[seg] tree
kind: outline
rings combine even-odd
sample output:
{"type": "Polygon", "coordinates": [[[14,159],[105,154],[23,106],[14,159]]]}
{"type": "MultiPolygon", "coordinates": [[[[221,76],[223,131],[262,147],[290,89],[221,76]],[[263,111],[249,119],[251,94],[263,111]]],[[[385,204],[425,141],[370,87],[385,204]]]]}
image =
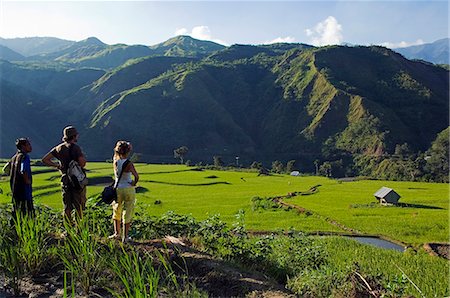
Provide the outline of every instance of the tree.
{"type": "Polygon", "coordinates": [[[261,169],[262,167],[262,163],[260,162],[254,161],[250,166],[250,168],[255,169],[261,169]]]}
{"type": "Polygon", "coordinates": [[[315,168],[315,175],[319,175],[319,168],[320,162],[317,158],[314,162],[315,168]]]}
{"type": "Polygon", "coordinates": [[[278,173],[282,173],[284,169],[284,167],[283,163],[277,160],[272,163],[272,172],[278,173]]]}
{"type": "Polygon", "coordinates": [[[399,156],[403,158],[403,157],[411,154],[412,153],[410,149],[408,144],[407,143],[403,143],[402,145],[397,144],[395,148],[394,154],[399,156]]]}
{"type": "Polygon", "coordinates": [[[222,167],[223,165],[224,164],[221,156],[214,156],[213,158],[214,162],[214,166],[217,167],[222,167]]]}
{"type": "Polygon", "coordinates": [[[287,162],[286,168],[286,172],[289,173],[290,173],[295,170],[295,166],[296,160],[291,160],[287,162]]]}
{"type": "Polygon", "coordinates": [[[427,152],[428,156],[427,159],[426,170],[431,174],[434,181],[445,182],[449,182],[449,128],[445,129],[445,130],[438,134],[430,149],[427,152]]]}
{"type": "Polygon", "coordinates": [[[329,161],[325,161],[320,167],[319,172],[323,175],[327,177],[331,177],[332,171],[332,166],[330,162],[329,161]]]}
{"type": "Polygon", "coordinates": [[[183,164],[184,162],[184,158],[186,154],[187,154],[189,149],[185,146],[182,146],[174,150],[174,158],[178,158],[180,159],[180,163],[183,164]]]}

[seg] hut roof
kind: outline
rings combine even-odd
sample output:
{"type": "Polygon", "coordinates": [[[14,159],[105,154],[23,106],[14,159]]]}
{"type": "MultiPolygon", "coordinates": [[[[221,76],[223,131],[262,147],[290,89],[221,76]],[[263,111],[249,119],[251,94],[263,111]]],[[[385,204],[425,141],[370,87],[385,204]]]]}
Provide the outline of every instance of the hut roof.
{"type": "Polygon", "coordinates": [[[392,189],[387,187],[383,187],[379,189],[374,195],[380,202],[391,203],[396,204],[398,201],[400,197],[400,195],[392,189]]]}
{"type": "Polygon", "coordinates": [[[383,198],[384,197],[389,193],[392,191],[393,191],[393,189],[386,187],[381,187],[375,194],[374,192],[374,196],[377,197],[383,198]]]}

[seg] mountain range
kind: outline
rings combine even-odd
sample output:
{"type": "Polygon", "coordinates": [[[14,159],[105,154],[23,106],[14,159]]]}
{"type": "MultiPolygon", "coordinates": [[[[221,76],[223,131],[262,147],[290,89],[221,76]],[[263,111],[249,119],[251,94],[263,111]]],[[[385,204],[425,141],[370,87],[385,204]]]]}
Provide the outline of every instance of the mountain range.
{"type": "Polygon", "coordinates": [[[14,139],[20,136],[30,136],[34,147],[32,156],[40,157],[60,141],[62,130],[68,124],[76,125],[80,132],[80,144],[91,161],[111,158],[113,145],[120,139],[130,140],[144,162],[173,162],[173,150],[181,146],[190,148],[186,158],[195,161],[211,162],[213,156],[223,156],[225,160],[234,161],[235,156],[240,156],[242,162],[296,159],[301,167],[311,168],[314,160],[347,156],[393,154],[398,145],[407,144],[412,152],[426,151],[439,133],[448,127],[449,70],[430,63],[409,59],[387,48],[376,46],[338,46],[316,47],[304,44],[242,45],[224,46],[207,41],[196,40],[187,36],[179,36],[154,46],[108,45],[93,37],[77,43],[50,39],[52,45],[47,48],[37,41],[25,43],[27,51],[15,44],[16,55],[1,48],[0,75],[1,91],[0,156],[7,157],[14,153],[14,139]]]}
{"type": "Polygon", "coordinates": [[[450,53],[449,52],[449,48],[450,38],[444,38],[431,43],[394,49],[399,53],[409,59],[419,59],[438,64],[449,64],[450,53]]]}

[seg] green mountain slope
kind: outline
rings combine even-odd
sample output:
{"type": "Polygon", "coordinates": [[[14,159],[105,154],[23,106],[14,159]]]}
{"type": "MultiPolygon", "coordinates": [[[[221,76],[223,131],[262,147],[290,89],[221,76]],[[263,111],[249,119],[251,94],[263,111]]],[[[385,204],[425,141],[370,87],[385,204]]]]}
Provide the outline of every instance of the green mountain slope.
{"type": "Polygon", "coordinates": [[[343,152],[373,154],[379,155],[392,152],[397,144],[407,143],[415,150],[426,150],[437,132],[446,127],[448,106],[448,90],[441,87],[448,85],[445,80],[448,74],[445,70],[421,63],[408,61],[390,50],[376,47],[334,47],[305,50],[293,49],[280,56],[255,47],[238,46],[213,55],[202,63],[188,66],[172,73],[167,73],[146,83],[111,97],[97,108],[90,122],[89,133],[93,135],[107,132],[111,140],[135,130],[148,135],[144,144],[136,135],[135,140],[139,146],[152,148],[154,154],[162,154],[181,144],[188,145],[194,154],[260,154],[264,156],[311,154],[318,156],[322,153],[317,149],[325,144],[343,152]],[[135,128],[122,130],[119,123],[127,113],[133,116],[135,128]],[[223,60],[234,63],[224,65],[223,60]],[[165,134],[164,141],[158,140],[165,134]]]}
{"type": "Polygon", "coordinates": [[[149,57],[130,60],[121,66],[111,71],[107,72],[97,80],[81,89],[73,96],[65,100],[62,105],[70,107],[73,111],[69,119],[82,125],[86,125],[92,115],[93,111],[100,105],[111,97],[115,97],[120,96],[120,94],[147,82],[152,79],[166,72],[171,70],[179,64],[189,63],[197,61],[195,58],[171,57],[166,57],[149,57]]]}
{"type": "Polygon", "coordinates": [[[0,80],[11,83],[20,88],[31,90],[35,93],[40,94],[48,98],[52,98],[54,103],[58,102],[75,94],[84,86],[89,84],[103,75],[104,71],[96,69],[70,69],[59,67],[57,68],[50,66],[45,67],[25,64],[15,64],[5,61],[0,61],[0,80]]]}
{"type": "Polygon", "coordinates": [[[409,59],[419,59],[427,61],[438,64],[449,64],[449,50],[450,38],[444,38],[431,43],[426,44],[395,49],[395,51],[403,55],[409,59]]]}
{"type": "Polygon", "coordinates": [[[66,61],[70,61],[74,59],[79,59],[84,57],[93,55],[107,47],[108,46],[93,36],[84,40],[77,42],[75,42],[68,46],[60,50],[38,55],[33,56],[29,57],[29,60],[44,60],[49,61],[54,60],[62,62],[66,61]]]}
{"type": "Polygon", "coordinates": [[[0,45],[0,59],[10,61],[18,61],[25,60],[25,57],[22,55],[16,52],[5,46],[0,45]]]}
{"type": "Polygon", "coordinates": [[[217,51],[221,50],[225,48],[225,46],[209,41],[204,41],[195,39],[189,36],[185,36],[181,35],[170,39],[164,42],[150,47],[154,52],[155,55],[164,56],[191,57],[199,58],[217,51]]]}
{"type": "Polygon", "coordinates": [[[63,111],[49,114],[46,108],[52,104],[52,99],[27,89],[22,86],[18,86],[4,80],[0,80],[1,96],[0,121],[0,133],[1,137],[0,148],[0,156],[7,158],[11,157],[15,150],[15,140],[20,137],[29,137],[32,143],[34,152],[40,155],[49,150],[48,143],[49,140],[56,140],[60,139],[61,127],[65,123],[63,111]]]}
{"type": "MultiPolygon", "coordinates": [[[[326,74],[329,82],[338,89],[361,99],[362,108],[366,110],[365,114],[360,114],[359,119],[355,114],[349,115],[348,120],[349,127],[346,132],[352,129],[358,122],[365,121],[370,114],[379,121],[379,138],[384,137],[383,146],[380,150],[392,152],[397,144],[408,143],[416,150],[425,150],[434,137],[430,132],[435,133],[442,130],[445,126],[448,110],[448,88],[442,88],[448,85],[448,72],[441,68],[407,60],[394,52],[384,48],[376,47],[367,48],[363,47],[346,48],[341,47],[324,49],[316,53],[316,64],[319,70],[326,74]]],[[[340,135],[341,145],[345,142],[351,142],[355,145],[352,139],[340,135]]],[[[363,151],[369,149],[364,147],[358,149],[363,151]]]]}
{"type": "Polygon", "coordinates": [[[224,48],[224,46],[208,41],[197,40],[187,36],[178,36],[167,41],[150,47],[142,45],[128,45],[122,44],[108,45],[93,37],[87,39],[79,42],[75,42],[64,48],[56,51],[28,57],[28,61],[51,61],[73,67],[93,67],[110,70],[120,66],[128,60],[150,56],[194,57],[195,58],[202,57],[224,48]]]}
{"type": "Polygon", "coordinates": [[[27,57],[37,55],[59,51],[70,46],[75,42],[67,40],[51,37],[37,37],[15,38],[6,39],[0,37],[0,45],[5,46],[22,55],[27,57]]]}
{"type": "MultiPolygon", "coordinates": [[[[408,60],[393,51],[380,47],[353,47],[337,46],[316,48],[300,44],[284,44],[257,46],[236,45],[218,50],[195,49],[201,42],[189,49],[191,38],[179,37],[159,46],[160,54],[128,60],[120,66],[107,71],[84,68],[73,68],[75,62],[107,60],[122,50],[108,52],[111,47],[130,49],[123,45],[108,46],[91,39],[87,46],[104,48],[78,56],[69,50],[71,63],[53,61],[51,65],[2,62],[0,75],[7,88],[10,102],[22,102],[19,97],[31,97],[30,92],[46,100],[46,106],[36,108],[36,113],[43,109],[48,116],[41,121],[59,134],[65,124],[75,124],[82,133],[81,144],[91,159],[103,160],[110,157],[113,146],[119,138],[133,141],[136,152],[142,153],[144,161],[173,161],[172,153],[174,149],[183,145],[189,147],[189,160],[211,162],[213,155],[221,155],[228,161],[239,155],[242,162],[297,159],[300,168],[312,170],[314,160],[338,162],[350,168],[353,163],[360,165],[366,161],[359,156],[382,158],[407,148],[411,152],[426,152],[438,133],[448,127],[449,71],[426,63],[408,60]],[[181,43],[185,48],[174,56],[166,50],[178,49],[181,43]],[[63,114],[64,121],[56,123],[51,116],[63,114]],[[21,95],[13,89],[21,87],[26,94],[21,95]]],[[[59,137],[50,139],[38,139],[42,148],[50,147],[59,141],[59,137]]],[[[126,59],[115,58],[116,64],[126,59]]]]}

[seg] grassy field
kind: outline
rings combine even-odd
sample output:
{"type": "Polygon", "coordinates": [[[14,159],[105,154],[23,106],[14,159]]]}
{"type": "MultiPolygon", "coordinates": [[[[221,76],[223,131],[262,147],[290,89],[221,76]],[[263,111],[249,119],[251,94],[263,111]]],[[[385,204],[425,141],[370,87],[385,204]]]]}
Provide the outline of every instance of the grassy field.
{"type": "MultiPolygon", "coordinates": [[[[212,171],[214,170],[196,171],[192,168],[180,165],[155,165],[137,164],[137,170],[140,174],[140,188],[137,196],[138,204],[138,211],[153,215],[159,215],[171,210],[181,214],[190,214],[201,220],[218,213],[224,222],[233,223],[237,214],[241,209],[245,211],[245,222],[247,229],[270,231],[281,229],[294,229],[307,232],[344,232],[338,226],[330,224],[331,220],[363,233],[380,235],[406,243],[416,245],[427,242],[448,242],[449,232],[448,206],[449,202],[449,189],[447,184],[381,181],[366,181],[342,182],[322,177],[294,177],[286,175],[260,176],[253,172],[212,171]],[[317,192],[311,195],[294,197],[284,200],[312,211],[300,214],[294,210],[277,209],[259,210],[252,210],[252,197],[270,197],[284,195],[290,192],[304,192],[319,184],[317,192]],[[402,197],[399,201],[409,205],[406,207],[382,207],[377,205],[373,195],[382,185],[395,189],[402,197]],[[154,204],[158,200],[162,204],[154,204]]],[[[34,166],[33,184],[35,201],[57,209],[62,209],[59,181],[59,173],[44,167],[34,166]]],[[[112,165],[107,163],[88,163],[88,176],[94,183],[97,178],[112,176],[112,165]]],[[[1,192],[0,203],[10,202],[8,182],[4,179],[0,183],[1,192]]],[[[101,191],[104,185],[93,185],[88,187],[88,197],[96,197],[101,191]]]]}
{"type": "MultiPolygon", "coordinates": [[[[291,229],[310,233],[329,232],[345,232],[339,225],[368,234],[379,235],[418,247],[427,242],[448,242],[449,232],[449,219],[448,215],[449,191],[447,184],[381,181],[364,181],[344,182],[315,176],[295,177],[285,175],[259,176],[254,172],[240,172],[207,170],[199,171],[193,168],[179,165],[154,165],[138,164],[137,169],[141,176],[137,196],[138,204],[137,211],[142,214],[158,216],[170,211],[180,214],[190,214],[198,220],[203,220],[220,213],[220,219],[231,225],[238,221],[237,214],[245,213],[245,225],[248,230],[261,231],[272,231],[291,229]],[[284,202],[305,208],[308,212],[298,213],[295,209],[271,208],[253,210],[252,197],[268,197],[283,196],[293,192],[308,192],[315,185],[317,192],[284,199],[284,202]],[[383,207],[378,205],[373,195],[382,186],[392,187],[401,195],[402,207],[383,207]]],[[[449,296],[448,280],[449,262],[443,258],[431,257],[422,250],[409,249],[404,253],[361,244],[343,237],[312,237],[316,242],[305,248],[306,242],[295,243],[295,238],[276,238],[274,243],[284,243],[272,247],[272,252],[263,259],[277,268],[291,272],[286,286],[301,296],[309,290],[315,296],[328,296],[343,283],[348,285],[348,278],[358,272],[363,274],[375,286],[380,279],[382,287],[397,297],[408,294],[415,296],[436,297],[449,296]],[[322,267],[309,269],[303,266],[322,254],[326,261],[322,267]],[[408,276],[414,283],[407,281],[408,276]],[[418,286],[422,294],[413,285],[418,286]]],[[[35,201],[60,211],[62,207],[59,180],[59,173],[46,167],[33,166],[33,185],[35,201]]],[[[88,187],[88,197],[92,200],[98,200],[98,196],[112,174],[112,165],[108,163],[88,163],[88,176],[93,184],[88,187]]],[[[10,202],[9,183],[3,176],[0,182],[0,204],[10,202]]],[[[250,251],[249,256],[253,257],[257,245],[245,246],[250,251]]],[[[230,242],[226,252],[241,242],[230,242]]],[[[105,220],[102,225],[110,226],[105,220]]],[[[262,241],[256,237],[254,241],[262,241]]]]}

